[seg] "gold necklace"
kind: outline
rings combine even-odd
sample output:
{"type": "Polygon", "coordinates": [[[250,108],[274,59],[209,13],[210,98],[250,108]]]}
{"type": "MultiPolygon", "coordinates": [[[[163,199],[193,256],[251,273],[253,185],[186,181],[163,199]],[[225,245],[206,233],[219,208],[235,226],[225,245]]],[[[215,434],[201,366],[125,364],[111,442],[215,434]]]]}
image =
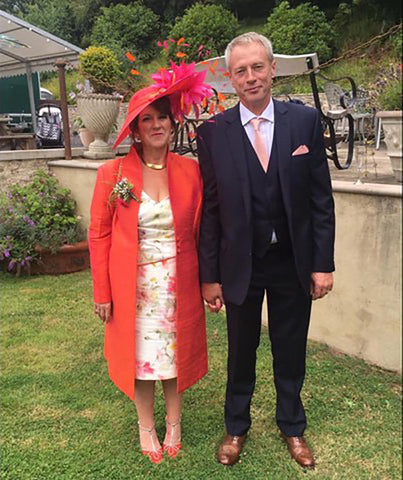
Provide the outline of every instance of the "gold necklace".
{"type": "Polygon", "coordinates": [[[141,159],[145,166],[151,169],[156,170],[162,170],[166,168],[166,163],[164,164],[157,164],[146,162],[143,158],[141,159]]]}

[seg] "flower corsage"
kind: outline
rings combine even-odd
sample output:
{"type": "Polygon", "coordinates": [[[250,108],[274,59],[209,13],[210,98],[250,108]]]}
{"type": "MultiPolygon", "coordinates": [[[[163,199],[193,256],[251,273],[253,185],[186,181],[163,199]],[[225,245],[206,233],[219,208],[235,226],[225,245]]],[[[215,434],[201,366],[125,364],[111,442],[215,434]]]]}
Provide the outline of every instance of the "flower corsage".
{"type": "Polygon", "coordinates": [[[133,199],[138,202],[141,200],[136,196],[132,190],[133,188],[133,184],[129,182],[127,178],[123,178],[118,182],[116,183],[111,193],[112,198],[116,199],[120,199],[122,201],[127,205],[131,199],[133,199]]]}

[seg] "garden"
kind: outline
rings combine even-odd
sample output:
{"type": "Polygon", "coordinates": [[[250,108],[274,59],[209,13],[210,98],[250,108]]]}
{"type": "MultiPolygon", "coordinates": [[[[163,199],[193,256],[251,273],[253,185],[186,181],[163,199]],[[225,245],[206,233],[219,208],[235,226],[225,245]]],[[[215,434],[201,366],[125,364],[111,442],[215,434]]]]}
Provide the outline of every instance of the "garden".
{"type": "MultiPolygon", "coordinates": [[[[5,273],[1,274],[2,333],[1,338],[1,439],[2,445],[1,478],[5,480],[101,480],[118,480],[147,478],[184,480],[239,479],[258,479],[289,480],[313,478],[323,480],[349,479],[362,480],[399,479],[401,472],[401,383],[398,375],[367,364],[362,361],[333,351],[324,345],[314,342],[308,344],[307,376],[302,395],[308,418],[307,439],[317,455],[317,469],[305,473],[289,456],[274,421],[275,399],[267,330],[263,327],[258,358],[256,390],[252,405],[253,425],[239,465],[229,468],[220,465],[215,458],[216,451],[224,433],[223,414],[226,362],[226,331],[224,315],[208,315],[209,374],[185,393],[183,421],[183,450],[175,460],[166,459],[159,465],[152,465],[139,451],[137,425],[134,407],[128,398],[116,389],[109,379],[103,355],[103,325],[92,311],[90,273],[86,271],[62,276],[30,276],[18,277],[5,273]]],[[[156,425],[159,436],[165,431],[162,392],[158,389],[156,397],[156,425]]]]}
{"type": "MultiPolygon", "coordinates": [[[[389,0],[384,2],[357,0],[342,2],[323,0],[314,3],[254,0],[227,0],[194,3],[186,0],[158,2],[151,0],[130,3],[113,1],[92,2],[88,0],[78,3],[61,0],[56,7],[52,0],[32,0],[28,2],[14,2],[3,0],[5,11],[10,2],[9,12],[20,16],[25,20],[83,48],[98,48],[98,55],[91,60],[91,54],[80,68],[70,69],[67,78],[67,90],[70,94],[69,103],[75,104],[77,94],[81,91],[84,79],[89,78],[96,91],[114,90],[127,98],[135,91],[150,82],[149,74],[172,61],[204,61],[223,54],[226,44],[239,33],[254,30],[267,36],[272,40],[275,53],[294,55],[317,51],[323,73],[332,78],[349,75],[355,79],[357,85],[371,91],[374,98],[371,107],[384,110],[401,109],[401,77],[398,70],[401,63],[401,28],[393,30],[401,21],[401,4],[396,0],[389,0]],[[109,56],[114,58],[105,70],[99,57],[109,56]],[[386,33],[392,28],[391,35],[386,33]]],[[[308,80],[282,81],[275,94],[308,93],[311,89],[308,80]]],[[[59,96],[58,78],[55,74],[45,72],[40,80],[43,86],[59,96]]]]}
{"type": "MultiPolygon", "coordinates": [[[[307,376],[302,395],[308,418],[306,437],[317,457],[317,469],[304,472],[289,456],[275,424],[275,396],[267,328],[263,326],[258,358],[256,391],[252,406],[253,424],[239,465],[225,469],[214,457],[224,433],[223,412],[225,389],[227,340],[224,314],[208,314],[209,374],[184,395],[183,448],[177,458],[153,466],[140,452],[135,410],[130,400],[110,382],[103,354],[103,326],[93,313],[91,280],[85,230],[73,194],[48,169],[36,171],[26,183],[16,178],[0,195],[0,246],[2,325],[0,341],[1,395],[1,478],[8,480],[119,480],[144,478],[204,480],[233,478],[287,480],[314,478],[322,480],[401,479],[401,376],[331,348],[324,343],[308,341],[307,376]],[[70,275],[37,275],[45,265],[45,256],[82,243],[86,257],[71,256],[70,275]]],[[[224,53],[225,45],[237,34],[253,30],[271,37],[275,52],[292,55],[317,51],[323,75],[333,78],[352,76],[357,85],[369,92],[368,110],[402,110],[401,3],[396,0],[348,0],[344,3],[325,0],[310,3],[272,0],[163,1],[145,0],[141,2],[45,0],[0,0],[0,8],[85,49],[77,67],[68,66],[66,77],[69,104],[74,107],[83,91],[115,95],[119,104],[150,81],[149,75],[172,62],[206,61],[224,53]]],[[[376,198],[373,192],[354,207],[353,201],[361,195],[336,192],[338,211],[338,281],[332,298],[335,306],[322,314],[322,328],[327,329],[335,314],[339,331],[347,325],[347,335],[358,337],[361,353],[378,342],[380,351],[397,347],[386,335],[377,340],[373,324],[379,322],[376,302],[385,331],[395,332],[396,302],[401,294],[391,264],[400,265],[398,254],[386,255],[402,235],[391,227],[399,210],[392,201],[398,194],[376,198]],[[374,322],[367,325],[370,347],[360,337],[366,317],[374,322]],[[385,291],[392,291],[394,303],[387,311],[385,291]],[[355,229],[345,220],[355,212],[355,229]],[[380,207],[376,211],[370,202],[378,198],[380,207]],[[379,268],[377,263],[386,265],[387,276],[379,268]],[[364,232],[366,241],[357,245],[364,232]],[[375,275],[366,267],[374,265],[375,275]],[[358,321],[360,332],[353,330],[358,321]],[[372,221],[379,230],[371,230],[372,221]]],[[[274,95],[310,94],[312,88],[306,78],[286,78],[274,82],[274,95]]],[[[58,78],[53,72],[41,73],[41,84],[59,97],[58,78]]],[[[164,432],[164,414],[161,390],[158,386],[156,413],[158,435],[164,432]]],[[[85,127],[84,117],[75,118],[74,128],[85,127]]],[[[323,90],[324,80],[318,79],[319,90],[323,90]]]]}

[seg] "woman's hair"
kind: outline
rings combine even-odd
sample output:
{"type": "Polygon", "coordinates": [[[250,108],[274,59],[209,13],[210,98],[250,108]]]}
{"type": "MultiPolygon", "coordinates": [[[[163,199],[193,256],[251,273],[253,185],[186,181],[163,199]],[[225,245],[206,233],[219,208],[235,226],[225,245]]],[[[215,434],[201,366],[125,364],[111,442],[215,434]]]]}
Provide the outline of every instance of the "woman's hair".
{"type": "MultiPolygon", "coordinates": [[[[167,115],[170,119],[173,130],[176,132],[176,123],[171,110],[171,105],[168,97],[164,96],[154,101],[149,105],[157,110],[160,114],[167,115]]],[[[131,122],[129,126],[132,136],[138,131],[138,124],[139,116],[138,114],[132,122],[131,122]]],[[[134,146],[138,154],[141,155],[142,151],[142,144],[140,143],[134,142],[134,146]]]]}

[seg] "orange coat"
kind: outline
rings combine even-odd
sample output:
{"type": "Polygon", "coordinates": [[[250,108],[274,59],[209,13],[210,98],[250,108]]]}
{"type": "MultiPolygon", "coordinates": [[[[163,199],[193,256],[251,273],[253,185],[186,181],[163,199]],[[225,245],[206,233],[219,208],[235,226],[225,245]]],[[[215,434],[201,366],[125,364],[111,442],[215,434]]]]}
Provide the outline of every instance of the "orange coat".
{"type": "MultiPolygon", "coordinates": [[[[105,325],[105,340],[104,351],[110,377],[117,387],[134,400],[135,376],[135,322],[138,236],[137,227],[139,204],[136,200],[132,199],[126,204],[118,200],[115,206],[111,206],[109,200],[110,194],[117,180],[120,158],[106,163],[99,168],[91,206],[91,217],[89,231],[89,244],[95,302],[100,303],[112,302],[112,319],[105,325]]],[[[200,291],[198,271],[197,241],[201,210],[202,194],[202,184],[198,164],[192,159],[169,153],[167,162],[168,184],[171,206],[173,214],[177,250],[176,263],[177,307],[177,352],[178,392],[184,391],[207,373],[207,355],[204,307],[200,291]]],[[[121,178],[127,178],[130,183],[134,185],[133,191],[139,199],[142,189],[142,172],[139,158],[133,146],[131,151],[123,160],[121,171],[121,178]]]]}

